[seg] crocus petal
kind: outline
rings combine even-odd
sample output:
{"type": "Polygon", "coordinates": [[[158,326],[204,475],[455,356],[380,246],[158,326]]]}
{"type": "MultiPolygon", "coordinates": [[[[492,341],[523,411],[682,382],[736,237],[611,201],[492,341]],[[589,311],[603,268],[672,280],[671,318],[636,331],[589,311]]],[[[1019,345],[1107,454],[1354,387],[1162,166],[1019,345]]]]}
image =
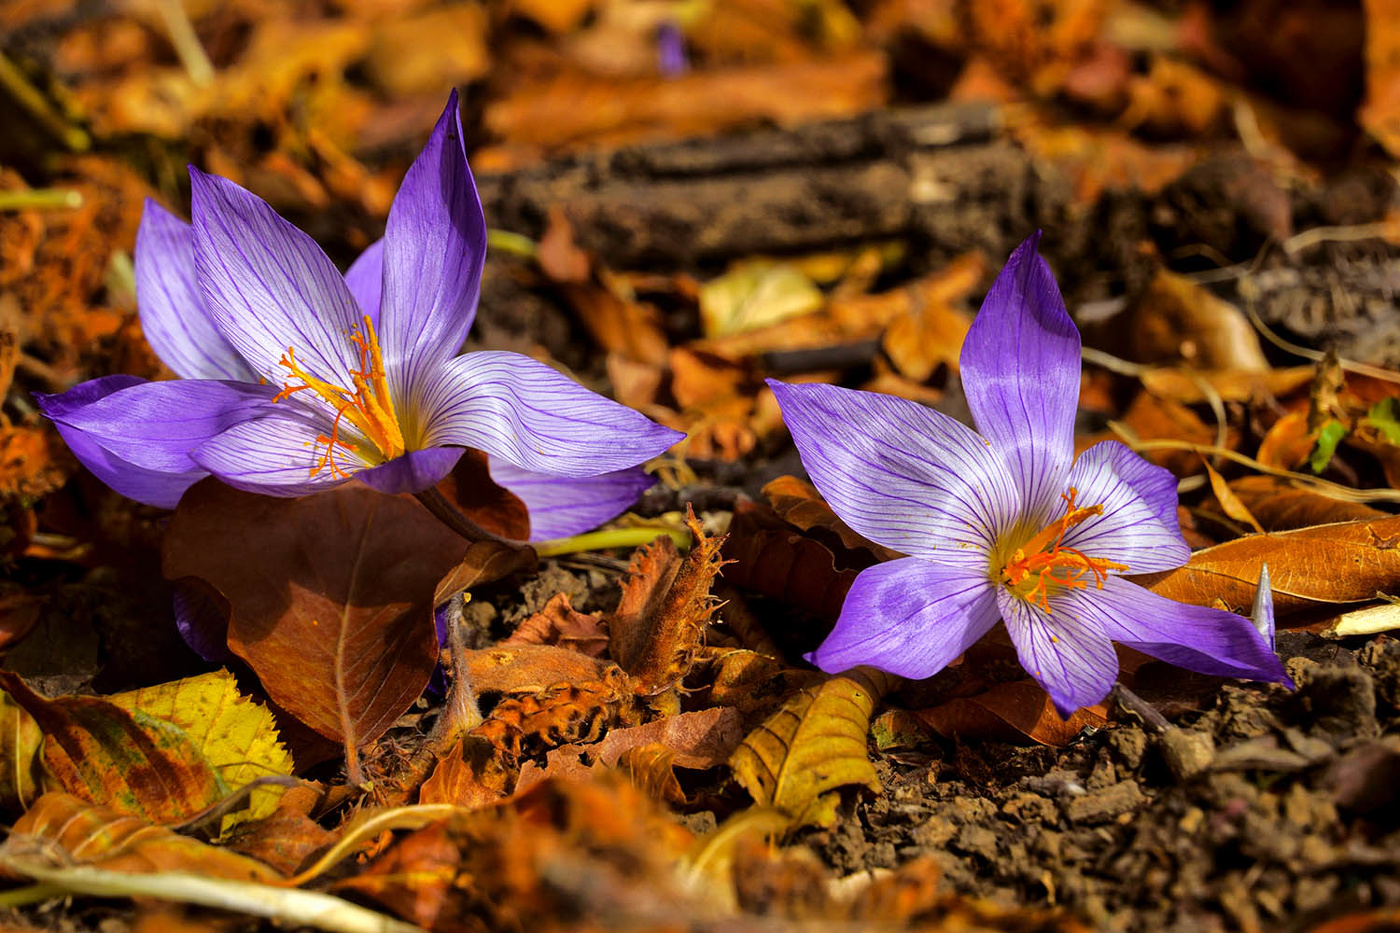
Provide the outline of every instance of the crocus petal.
{"type": "Polygon", "coordinates": [[[387,462],[359,473],[357,479],[382,492],[390,494],[419,492],[435,485],[449,474],[465,452],[461,447],[433,447],[408,452],[387,462]]]}
{"type": "Polygon", "coordinates": [[[1028,514],[1036,517],[1055,506],[1072,458],[1073,420],[1079,397],[1081,341],[1049,268],[1037,253],[1038,233],[1018,246],[995,281],[964,340],[961,356],[962,385],[977,428],[1006,458],[1024,495],[1028,514]]]}
{"type": "Polygon", "coordinates": [[[1000,616],[993,585],[984,575],[911,557],[875,565],[860,572],[847,596],[839,620],[830,635],[808,659],[824,671],[835,674],[859,665],[868,665],[915,680],[929,677],[943,669],[996,624],[1000,616]]]}
{"type": "Polygon", "coordinates": [[[191,449],[235,425],[260,417],[271,407],[270,398],[276,391],[270,387],[214,380],[179,380],[158,382],[142,382],[93,398],[88,404],[76,405],[67,396],[80,391],[92,394],[85,384],[59,397],[40,397],[41,408],[55,423],[79,430],[119,459],[148,470],[164,473],[183,473],[201,470],[190,454],[191,449]]]}
{"type": "Polygon", "coordinates": [[[230,486],[259,494],[288,497],[302,495],[336,486],[370,465],[351,452],[336,446],[335,459],[339,474],[327,468],[312,470],[326,450],[325,436],[328,426],[289,407],[233,427],[195,448],[190,455],[199,465],[230,486]]]}
{"type": "Polygon", "coordinates": [[[148,197],[138,231],[135,252],[135,276],[140,318],[145,337],[162,361],[179,376],[190,379],[224,379],[255,382],[256,377],[208,317],[196,280],[192,227],[148,197]]]}
{"type": "Polygon", "coordinates": [[[640,468],[632,468],[590,477],[567,478],[528,471],[496,458],[489,458],[488,465],[492,479],[525,502],[529,513],[532,542],[573,536],[593,529],[617,516],[633,505],[641,494],[655,484],[655,479],[640,468]]]}
{"type": "Polygon", "coordinates": [[[593,476],[633,466],[663,452],[683,435],[656,424],[635,411],[589,391],[548,366],[520,354],[500,351],[480,351],[460,356],[446,362],[413,387],[410,425],[415,423],[424,435],[416,447],[456,445],[476,448],[523,469],[567,477],[593,476]]]}
{"type": "Polygon", "coordinates": [[[1019,496],[1003,462],[974,431],[953,419],[906,399],[815,384],[792,385],[769,380],[809,475],[837,514],[859,533],[887,547],[942,563],[988,571],[989,544],[1014,523],[1020,515],[1019,496]]]}
{"type": "Polygon", "coordinates": [[[385,362],[395,397],[417,381],[418,371],[437,365],[457,352],[473,320],[479,295],[486,245],[486,227],[477,191],[466,161],[455,90],[425,146],[406,175],[391,207],[384,236],[383,275],[384,296],[379,327],[385,362]]]}
{"type": "Polygon", "coordinates": [[[351,386],[350,370],[358,367],[359,355],[348,334],[362,323],[362,312],[339,271],[311,238],[276,214],[263,200],[226,179],[205,174],[191,167],[194,256],[204,303],[215,326],[258,375],[274,385],[284,384],[289,372],[278,363],[291,346],[298,364],[317,378],[342,387],[351,386]]]}
{"type": "Polygon", "coordinates": [[[1064,547],[1080,550],[1088,556],[1127,564],[1130,573],[1146,573],[1173,569],[1187,562],[1191,550],[1182,538],[1176,511],[1176,479],[1169,471],[1151,464],[1118,442],[1108,441],[1091,446],[1076,459],[1066,483],[1077,491],[1077,508],[1102,505],[1104,511],[1069,530],[1061,541],[1064,547]]]}
{"type": "Polygon", "coordinates": [[[997,598],[1001,613],[1022,665],[1048,692],[1058,712],[1066,719],[1074,710],[1097,703],[1108,694],[1118,674],[1117,656],[1109,639],[1093,622],[1079,616],[1050,597],[1051,612],[999,588],[997,598]]]}
{"type": "Polygon", "coordinates": [[[1050,598],[1054,617],[1067,613],[1078,616],[1080,623],[1102,632],[1104,636],[1180,667],[1206,674],[1266,681],[1289,682],[1281,662],[1262,635],[1247,618],[1223,610],[1181,603],[1165,598],[1124,579],[1109,576],[1102,589],[1093,588],[1061,592],[1050,598]]]}
{"type": "Polygon", "coordinates": [[[142,379],[127,375],[114,375],[86,382],[60,395],[35,395],[41,408],[55,423],[56,428],[70,449],[83,465],[101,481],[123,496],[158,508],[174,508],[185,491],[208,473],[200,469],[173,473],[143,468],[115,455],[86,431],[65,424],[61,418],[115,392],[145,383],[142,379]]]}
{"type": "Polygon", "coordinates": [[[229,610],[227,602],[210,584],[193,577],[174,581],[172,602],[177,628],[186,644],[205,661],[222,664],[228,663],[235,658],[227,644],[227,633],[229,610]]]}
{"type": "Polygon", "coordinates": [[[364,315],[368,315],[378,331],[383,282],[383,263],[384,239],[376,241],[363,251],[346,272],[345,282],[364,315]]]}

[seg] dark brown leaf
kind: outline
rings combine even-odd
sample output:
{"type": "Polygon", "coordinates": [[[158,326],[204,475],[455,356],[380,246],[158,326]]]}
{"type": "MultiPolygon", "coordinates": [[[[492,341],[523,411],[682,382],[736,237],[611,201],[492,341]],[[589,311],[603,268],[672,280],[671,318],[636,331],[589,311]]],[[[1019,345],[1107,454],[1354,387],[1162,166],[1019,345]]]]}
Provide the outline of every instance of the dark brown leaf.
{"type": "Polygon", "coordinates": [[[353,749],[381,735],[421,694],[437,661],[438,647],[432,616],[435,589],[444,575],[463,558],[467,545],[409,496],[388,496],[355,482],[303,498],[281,499],[239,492],[210,478],[187,491],[166,534],[164,558],[168,578],[197,577],[214,586],[231,604],[228,646],[255,670],[272,700],[318,732],[353,749]]]}

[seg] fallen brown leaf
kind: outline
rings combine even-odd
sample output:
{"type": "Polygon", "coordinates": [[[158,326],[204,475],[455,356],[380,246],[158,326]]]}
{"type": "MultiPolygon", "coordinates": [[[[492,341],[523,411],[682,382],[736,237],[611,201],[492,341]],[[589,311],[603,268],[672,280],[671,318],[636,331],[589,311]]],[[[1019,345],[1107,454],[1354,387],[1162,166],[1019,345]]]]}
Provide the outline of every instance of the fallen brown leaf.
{"type": "Polygon", "coordinates": [[[1364,504],[1331,498],[1294,485],[1284,478],[1268,475],[1245,476],[1230,481],[1230,489],[1258,520],[1265,530],[1277,532],[1333,523],[1382,519],[1389,517],[1387,513],[1364,504]]]}
{"type": "Polygon", "coordinates": [[[183,498],[165,537],[164,566],[168,578],[198,577],[215,587],[229,602],[228,646],[251,666],[274,701],[323,736],[344,743],[356,774],[355,749],[381,735],[422,693],[437,661],[438,645],[432,618],[435,587],[466,551],[466,544],[411,497],[388,496],[356,483],[297,499],[280,499],[236,491],[210,478],[193,487],[183,498]]]}
{"type": "Polygon", "coordinates": [[[1066,720],[1060,717],[1044,689],[1030,679],[996,684],[985,692],[972,696],[954,698],[935,707],[914,711],[913,715],[943,736],[951,738],[999,742],[1020,742],[1028,739],[1039,744],[1062,747],[1070,743],[1087,727],[1101,727],[1107,722],[1107,711],[1103,703],[1077,710],[1066,720]]]}

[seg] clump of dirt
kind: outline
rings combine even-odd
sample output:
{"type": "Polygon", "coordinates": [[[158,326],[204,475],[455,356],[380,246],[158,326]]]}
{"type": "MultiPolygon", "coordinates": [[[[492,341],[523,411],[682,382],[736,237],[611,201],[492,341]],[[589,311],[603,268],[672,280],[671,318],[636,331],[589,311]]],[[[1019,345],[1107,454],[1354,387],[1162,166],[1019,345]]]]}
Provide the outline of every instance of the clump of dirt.
{"type": "Polygon", "coordinates": [[[1066,907],[1100,929],[1118,931],[1304,930],[1321,918],[1400,901],[1400,808],[1395,807],[1400,791],[1400,643],[1385,636],[1350,646],[1292,634],[1280,644],[1299,689],[1237,685],[1221,687],[1209,709],[1186,715],[1164,733],[1121,712],[1117,721],[1064,749],[1022,748],[992,743],[936,743],[907,752],[872,752],[880,767],[884,792],[858,802],[835,828],[805,837],[829,864],[843,871],[891,867],[924,855],[938,859],[950,889],[1008,904],[1066,907]],[[1183,769],[1180,748],[1194,748],[1196,767],[1183,769]]]}

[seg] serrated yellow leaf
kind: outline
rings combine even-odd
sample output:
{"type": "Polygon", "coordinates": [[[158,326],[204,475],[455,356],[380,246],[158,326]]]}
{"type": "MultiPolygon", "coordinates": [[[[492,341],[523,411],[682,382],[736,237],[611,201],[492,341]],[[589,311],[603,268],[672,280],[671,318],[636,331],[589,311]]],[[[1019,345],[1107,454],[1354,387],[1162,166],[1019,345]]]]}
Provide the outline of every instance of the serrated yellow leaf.
{"type": "MultiPolygon", "coordinates": [[[[171,722],[189,735],[230,788],[237,789],[265,775],[291,775],[293,768],[292,756],[282,744],[271,712],[260,703],[239,693],[234,675],[223,669],[206,674],[118,694],[105,698],[117,706],[171,722]]],[[[248,808],[224,817],[223,832],[240,822],[259,819],[273,813],[285,787],[265,786],[252,791],[248,808]]]]}
{"type": "Polygon", "coordinates": [[[765,722],[749,734],[728,760],[736,777],[759,805],[778,808],[790,817],[793,828],[807,825],[830,826],[834,821],[839,787],[858,783],[878,792],[881,785],[867,754],[866,741],[874,706],[895,680],[890,676],[868,669],[856,669],[803,688],[788,698],[765,722]]]}

